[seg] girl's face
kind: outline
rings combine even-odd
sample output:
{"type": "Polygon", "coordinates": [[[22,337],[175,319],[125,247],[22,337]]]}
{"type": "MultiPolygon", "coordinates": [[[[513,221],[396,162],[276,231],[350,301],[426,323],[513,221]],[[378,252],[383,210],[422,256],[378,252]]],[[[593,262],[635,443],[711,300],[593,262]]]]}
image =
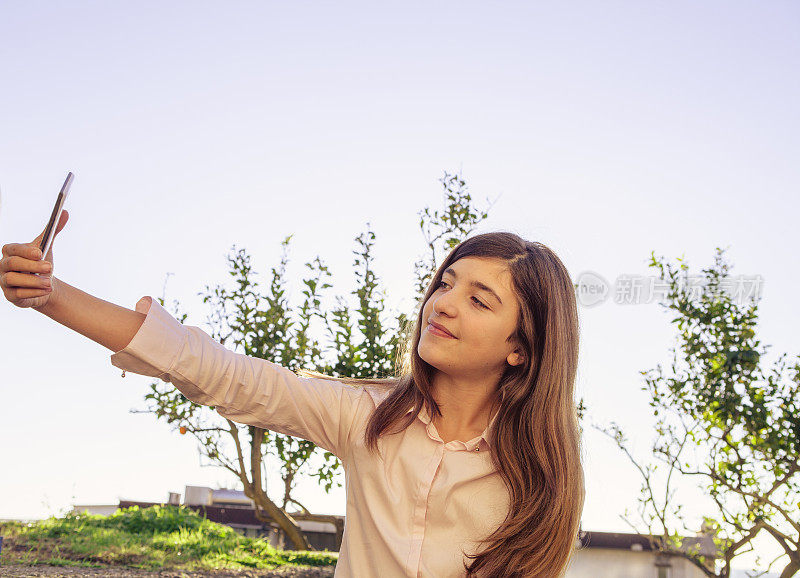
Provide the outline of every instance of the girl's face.
{"type": "Polygon", "coordinates": [[[516,331],[520,306],[512,287],[511,272],[503,259],[479,257],[465,257],[456,261],[444,272],[441,284],[424,304],[422,314],[422,330],[418,347],[419,357],[437,369],[454,377],[479,378],[486,376],[499,379],[507,364],[517,365],[523,361],[520,348],[508,338],[516,331]],[[435,328],[435,323],[443,327],[453,335],[448,335],[435,328]]]}

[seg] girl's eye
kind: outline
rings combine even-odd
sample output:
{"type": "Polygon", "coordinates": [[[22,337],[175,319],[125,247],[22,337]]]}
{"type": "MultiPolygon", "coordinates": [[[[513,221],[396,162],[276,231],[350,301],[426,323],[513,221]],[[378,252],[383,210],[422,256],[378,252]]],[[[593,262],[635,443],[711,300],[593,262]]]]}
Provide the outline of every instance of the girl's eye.
{"type": "MultiPolygon", "coordinates": [[[[472,297],[472,299],[477,306],[484,309],[489,309],[489,307],[483,304],[480,300],[475,297],[472,297]]],[[[448,285],[445,281],[440,281],[439,284],[439,288],[441,288],[448,285]]]]}
{"type": "Polygon", "coordinates": [[[479,307],[486,309],[488,309],[487,305],[486,307],[481,301],[474,297],[472,298],[474,301],[479,307]]]}

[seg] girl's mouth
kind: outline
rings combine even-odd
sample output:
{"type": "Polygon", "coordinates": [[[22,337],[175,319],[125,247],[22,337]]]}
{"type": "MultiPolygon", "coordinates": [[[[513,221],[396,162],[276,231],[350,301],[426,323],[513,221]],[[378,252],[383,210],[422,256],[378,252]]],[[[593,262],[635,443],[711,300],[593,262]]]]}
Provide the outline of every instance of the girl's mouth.
{"type": "Polygon", "coordinates": [[[429,323],[426,328],[428,332],[434,335],[442,337],[451,339],[455,339],[455,337],[436,327],[429,323]]]}

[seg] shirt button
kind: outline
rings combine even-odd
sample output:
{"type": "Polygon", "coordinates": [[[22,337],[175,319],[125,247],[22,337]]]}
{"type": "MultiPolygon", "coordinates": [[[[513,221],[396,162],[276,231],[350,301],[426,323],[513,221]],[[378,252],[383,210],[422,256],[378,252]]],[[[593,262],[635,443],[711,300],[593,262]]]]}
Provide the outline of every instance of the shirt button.
{"type": "Polygon", "coordinates": [[[479,446],[476,446],[475,449],[476,452],[479,451],[480,447],[479,449],[479,446]]]}

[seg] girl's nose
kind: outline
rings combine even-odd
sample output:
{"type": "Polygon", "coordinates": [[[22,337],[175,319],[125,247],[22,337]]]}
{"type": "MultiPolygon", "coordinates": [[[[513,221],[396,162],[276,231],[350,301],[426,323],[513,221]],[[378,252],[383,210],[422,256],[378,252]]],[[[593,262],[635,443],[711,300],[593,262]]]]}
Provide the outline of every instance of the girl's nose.
{"type": "Polygon", "coordinates": [[[433,311],[439,315],[446,315],[452,317],[456,315],[456,308],[454,300],[451,296],[452,291],[439,295],[433,302],[433,311]]]}

